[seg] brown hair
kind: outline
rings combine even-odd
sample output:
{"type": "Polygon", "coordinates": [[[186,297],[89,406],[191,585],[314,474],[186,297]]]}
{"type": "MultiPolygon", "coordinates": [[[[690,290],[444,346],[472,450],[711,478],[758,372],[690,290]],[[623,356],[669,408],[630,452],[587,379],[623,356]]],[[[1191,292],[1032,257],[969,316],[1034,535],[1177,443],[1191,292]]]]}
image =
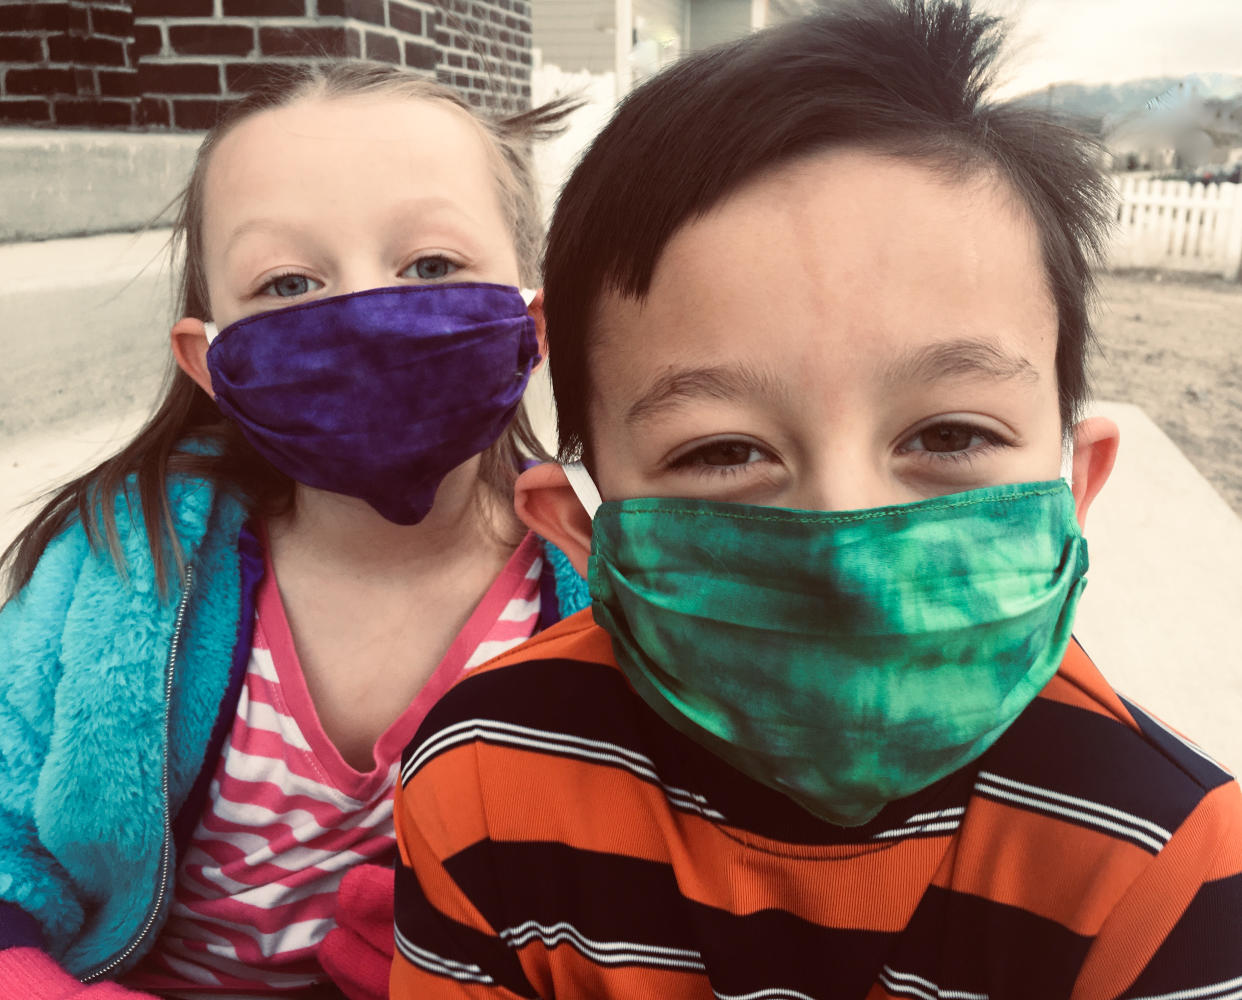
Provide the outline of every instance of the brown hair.
{"type": "MultiPolygon", "coordinates": [[[[159,588],[166,593],[170,560],[182,571],[183,555],[176,537],[166,486],[170,475],[202,478],[238,496],[253,511],[269,516],[290,509],[295,483],[269,465],[170,357],[162,397],[154,412],[132,441],[114,456],[52,493],[40,512],[0,556],[0,570],[7,565],[11,595],[28,583],[47,545],[76,515],[96,550],[106,544],[116,564],[123,569],[115,511],[115,497],[138,499],[159,588]],[[206,448],[189,452],[179,446],[192,438],[206,448]]],[[[249,116],[312,96],[333,97],[387,95],[442,102],[460,110],[480,127],[494,156],[501,206],[514,241],[522,284],[538,286],[542,228],[537,180],[529,154],[529,143],[555,135],[579,102],[565,97],[526,112],[495,118],[480,117],[455,91],[388,64],[359,61],[327,61],[292,67],[272,77],[229,108],[201,142],[190,179],[177,201],[178,213],[172,240],[172,257],[183,259],[177,290],[180,316],[210,319],[202,250],[203,185],[213,150],[225,135],[249,116]]],[[[483,495],[508,503],[524,455],[546,458],[521,406],[506,432],[483,454],[480,472],[483,495]]]]}
{"type": "Polygon", "coordinates": [[[1044,266],[1058,316],[1057,374],[1062,425],[1067,435],[1089,391],[1087,361],[1092,345],[1089,304],[1112,210],[1111,190],[1096,163],[1096,142],[1043,110],[986,99],[1005,34],[999,18],[973,12],[967,0],[854,0],[728,44],[687,56],[631,93],[582,158],[561,193],[549,232],[545,265],[546,323],[562,459],[590,458],[589,405],[599,375],[591,370],[590,349],[598,302],[609,291],[643,301],[665,246],[679,227],[701,216],[765,170],[828,148],[851,145],[910,158],[960,178],[987,171],[1008,182],[1031,213],[1039,230],[1044,266]]]}

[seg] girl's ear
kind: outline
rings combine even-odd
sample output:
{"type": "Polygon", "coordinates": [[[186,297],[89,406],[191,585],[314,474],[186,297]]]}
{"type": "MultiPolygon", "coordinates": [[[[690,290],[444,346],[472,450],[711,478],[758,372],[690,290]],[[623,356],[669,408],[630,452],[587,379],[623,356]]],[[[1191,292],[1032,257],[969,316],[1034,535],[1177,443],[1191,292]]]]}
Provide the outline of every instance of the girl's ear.
{"type": "Polygon", "coordinates": [[[1086,514],[1091,504],[1107,480],[1114,466],[1119,445],[1120,432],[1118,427],[1113,421],[1103,417],[1094,417],[1077,423],[1074,428],[1074,446],[1072,470],[1072,490],[1075,500],[1078,521],[1081,528],[1085,527],[1086,514]]]}
{"type": "Polygon", "coordinates": [[[536,323],[536,333],[540,358],[539,367],[546,361],[547,355],[546,324],[544,312],[544,293],[541,287],[535,294],[527,308],[528,313],[536,323]]]}
{"type": "Polygon", "coordinates": [[[209,371],[206,363],[207,339],[203,321],[187,317],[181,319],[172,327],[170,336],[172,351],[179,368],[204,390],[211,398],[215,398],[209,371]]]}
{"type": "Polygon", "coordinates": [[[526,470],[518,478],[515,485],[515,510],[526,526],[562,550],[582,577],[586,578],[591,539],[591,521],[558,463],[544,463],[526,470]]]}

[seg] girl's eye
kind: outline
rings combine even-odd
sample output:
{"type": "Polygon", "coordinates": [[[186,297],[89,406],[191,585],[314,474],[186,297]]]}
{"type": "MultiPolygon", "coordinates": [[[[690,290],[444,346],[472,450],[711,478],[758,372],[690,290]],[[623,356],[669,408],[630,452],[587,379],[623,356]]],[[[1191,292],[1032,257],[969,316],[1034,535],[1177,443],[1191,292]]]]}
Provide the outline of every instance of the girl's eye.
{"type": "Polygon", "coordinates": [[[672,467],[682,469],[699,469],[707,471],[726,471],[764,461],[767,456],[763,450],[749,442],[737,440],[721,440],[702,445],[677,458],[670,463],[672,467]]]}
{"type": "Polygon", "coordinates": [[[459,269],[459,265],[441,255],[431,255],[417,259],[404,273],[408,277],[411,272],[420,279],[428,281],[442,280],[459,269]]]}
{"type": "Polygon", "coordinates": [[[283,297],[295,297],[303,295],[323,287],[322,283],[301,274],[292,273],[277,276],[259,288],[259,294],[283,297]]]}

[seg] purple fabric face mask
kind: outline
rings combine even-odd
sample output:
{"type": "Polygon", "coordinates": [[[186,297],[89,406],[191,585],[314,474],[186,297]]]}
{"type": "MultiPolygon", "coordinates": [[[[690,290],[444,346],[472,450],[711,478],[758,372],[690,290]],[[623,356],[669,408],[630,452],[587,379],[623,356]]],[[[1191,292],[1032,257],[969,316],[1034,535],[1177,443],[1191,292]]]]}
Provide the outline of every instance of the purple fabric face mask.
{"type": "Polygon", "coordinates": [[[223,329],[207,349],[207,363],[219,408],[238,425],[253,447],[276,468],[301,484],[364,499],[387,519],[399,524],[416,524],[430,511],[438,485],[447,473],[494,443],[511,421],[538,356],[535,325],[517,288],[481,283],[380,288],[333,297],[247,317],[223,329]]]}

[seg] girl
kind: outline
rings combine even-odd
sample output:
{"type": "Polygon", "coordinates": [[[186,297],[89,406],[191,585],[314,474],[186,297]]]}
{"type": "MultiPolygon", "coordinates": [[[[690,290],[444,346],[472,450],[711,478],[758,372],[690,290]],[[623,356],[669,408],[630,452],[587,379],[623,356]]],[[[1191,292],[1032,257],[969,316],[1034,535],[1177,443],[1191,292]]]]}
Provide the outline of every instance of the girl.
{"type": "Polygon", "coordinates": [[[119,993],[108,981],[175,995],[305,992],[326,980],[314,951],[330,928],[343,872],[365,862],[390,863],[393,844],[390,792],[400,751],[435,698],[463,672],[585,603],[583,588],[562,555],[521,530],[512,512],[512,485],[526,455],[540,452],[518,403],[542,341],[542,296],[525,303],[515,286],[536,284],[540,230],[535,181],[523,150],[572,109],[564,102],[495,122],[480,121],[454,93],[390,67],[357,62],[309,67],[244,99],[203,141],[176,229],[185,251],[180,320],[172,327],[173,378],[156,414],[124,451],[59,491],[5,554],[14,589],[0,620],[0,997],[119,993]]]}

